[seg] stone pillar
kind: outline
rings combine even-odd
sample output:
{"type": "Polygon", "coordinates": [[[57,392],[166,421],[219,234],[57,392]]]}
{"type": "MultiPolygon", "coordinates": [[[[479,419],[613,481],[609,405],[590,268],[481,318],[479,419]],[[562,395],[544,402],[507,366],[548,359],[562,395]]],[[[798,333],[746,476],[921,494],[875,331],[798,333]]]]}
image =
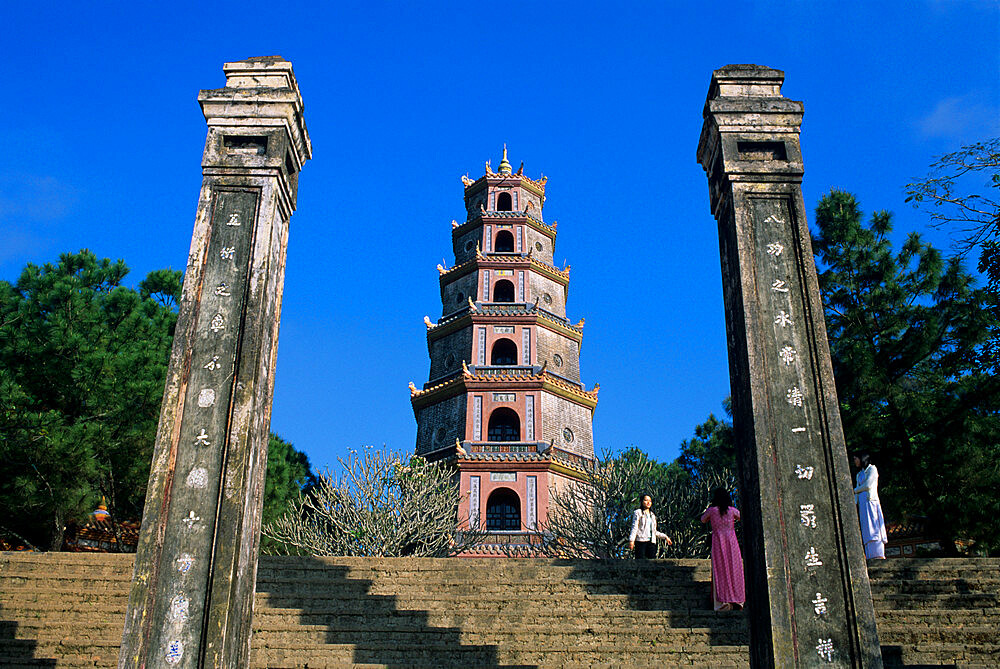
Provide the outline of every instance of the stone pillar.
{"type": "Polygon", "coordinates": [[[741,477],[752,667],[882,667],[881,656],[826,334],[823,309],[800,185],[803,173],[799,134],[804,105],[781,96],[784,72],[754,65],[731,65],[713,72],[697,155],[708,176],[711,207],[719,228],[734,419],[741,477]]]}
{"type": "Polygon", "coordinates": [[[298,173],[312,152],[302,113],[302,101],[290,63],[277,56],[225,63],[226,88],[200,91],[199,100],[208,125],[202,185],[157,434],[120,657],[118,667],[248,667],[260,524],[289,219],[295,207],[298,173]]]}

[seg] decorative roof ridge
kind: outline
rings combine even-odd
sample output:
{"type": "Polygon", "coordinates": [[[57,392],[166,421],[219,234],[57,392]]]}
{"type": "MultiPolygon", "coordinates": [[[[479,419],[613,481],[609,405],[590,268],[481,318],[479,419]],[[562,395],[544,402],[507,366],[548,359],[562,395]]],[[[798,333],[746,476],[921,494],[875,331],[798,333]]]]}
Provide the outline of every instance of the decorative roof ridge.
{"type": "Polygon", "coordinates": [[[594,400],[598,398],[600,383],[596,384],[593,390],[587,390],[582,386],[577,386],[547,371],[547,360],[536,374],[534,370],[527,372],[518,370],[502,371],[500,373],[484,374],[479,373],[478,369],[474,372],[470,370],[463,360],[463,379],[479,382],[541,381],[547,382],[569,392],[594,400]]]}
{"type": "Polygon", "coordinates": [[[544,309],[537,309],[539,315],[543,318],[557,324],[582,334],[585,321],[582,317],[578,324],[571,324],[568,319],[561,318],[544,309]]]}
{"type": "MultiPolygon", "coordinates": [[[[515,174],[502,174],[498,172],[493,172],[488,160],[486,166],[487,172],[480,177],[474,180],[467,173],[461,176],[461,180],[466,190],[469,190],[481,182],[489,178],[498,178],[504,180],[512,179],[516,178],[541,191],[544,192],[548,177],[543,174],[536,180],[524,175],[520,170],[515,174]]],[[[523,169],[523,162],[520,167],[523,169]]]]}
{"type": "MultiPolygon", "coordinates": [[[[576,325],[565,319],[539,307],[537,301],[529,306],[508,306],[504,303],[495,303],[487,304],[477,307],[474,304],[451,313],[435,322],[431,321],[429,317],[424,316],[424,323],[428,332],[446,326],[467,316],[476,315],[490,318],[495,317],[526,316],[537,316],[551,323],[582,335],[585,322],[583,317],[576,325]]],[[[528,303],[511,303],[511,305],[523,305],[528,303]]]]}
{"type": "Polygon", "coordinates": [[[546,371],[543,364],[543,368],[539,375],[554,385],[572,393],[595,400],[597,400],[600,387],[599,383],[595,384],[593,390],[587,390],[582,385],[578,387],[546,371]]]}
{"type": "Polygon", "coordinates": [[[454,385],[464,379],[462,376],[457,376],[442,382],[419,390],[412,381],[409,384],[411,399],[431,392],[436,391],[448,386],[454,385]]]}
{"type": "Polygon", "coordinates": [[[487,211],[482,209],[477,214],[460,224],[453,220],[452,228],[455,230],[475,222],[482,219],[485,215],[497,218],[513,218],[522,216],[539,226],[555,233],[557,230],[557,220],[550,224],[536,218],[527,212],[527,210],[514,212],[494,211],[487,211]]]}
{"type": "Polygon", "coordinates": [[[491,252],[483,253],[477,244],[476,254],[470,259],[446,269],[441,263],[436,266],[441,278],[455,272],[462,270],[467,270],[470,265],[476,262],[489,262],[505,264],[525,263],[530,266],[534,266],[541,270],[560,276],[568,281],[570,277],[571,264],[562,269],[536,259],[530,253],[517,255],[502,255],[491,252]]]}

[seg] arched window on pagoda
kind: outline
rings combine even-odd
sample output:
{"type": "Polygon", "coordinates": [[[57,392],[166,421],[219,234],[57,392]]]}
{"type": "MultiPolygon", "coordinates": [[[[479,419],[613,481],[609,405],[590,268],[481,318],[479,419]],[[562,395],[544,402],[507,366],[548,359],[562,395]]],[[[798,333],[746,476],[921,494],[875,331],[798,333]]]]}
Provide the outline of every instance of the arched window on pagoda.
{"type": "Polygon", "coordinates": [[[515,442],[520,440],[520,420],[518,414],[510,408],[502,407],[493,411],[488,422],[488,440],[491,442],[515,442]]]}
{"type": "Polygon", "coordinates": [[[493,346],[491,352],[491,365],[517,365],[517,346],[511,339],[503,338],[496,341],[493,346]]]}
{"type": "Polygon", "coordinates": [[[497,211],[512,211],[512,199],[510,193],[504,192],[498,194],[496,208],[497,211]]]}
{"type": "Polygon", "coordinates": [[[489,495],[486,507],[486,531],[517,531],[521,529],[520,500],[515,492],[507,488],[498,488],[489,495]]]}
{"type": "Polygon", "coordinates": [[[503,280],[497,281],[493,288],[493,302],[514,302],[515,296],[515,291],[514,284],[510,281],[505,279],[503,280]]]}
{"type": "Polygon", "coordinates": [[[515,252],[515,246],[514,237],[510,230],[502,230],[497,233],[495,240],[495,252],[515,252]]]}

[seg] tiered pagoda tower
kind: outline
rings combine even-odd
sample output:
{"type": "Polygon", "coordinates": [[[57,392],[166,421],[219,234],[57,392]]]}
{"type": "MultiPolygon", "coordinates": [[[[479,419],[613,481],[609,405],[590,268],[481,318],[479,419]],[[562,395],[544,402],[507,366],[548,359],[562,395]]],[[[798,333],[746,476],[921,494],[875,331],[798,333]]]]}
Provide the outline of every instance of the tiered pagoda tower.
{"type": "Polygon", "coordinates": [[[496,173],[487,161],[485,174],[476,181],[463,176],[466,222],[451,222],[455,265],[449,268],[439,265],[442,315],[435,324],[425,317],[430,361],[429,381],[419,390],[411,383],[411,399],[417,422],[416,453],[432,461],[445,460],[456,463],[464,498],[460,518],[490,533],[482,552],[499,552],[498,544],[518,545],[537,542],[545,524],[551,492],[580,476],[594,455],[592,424],[598,388],[587,390],[580,380],[579,356],[584,322],[573,324],[565,317],[570,268],[559,269],[553,265],[556,225],[543,222],[546,177],[533,180],[512,169],[505,149],[496,173]]]}

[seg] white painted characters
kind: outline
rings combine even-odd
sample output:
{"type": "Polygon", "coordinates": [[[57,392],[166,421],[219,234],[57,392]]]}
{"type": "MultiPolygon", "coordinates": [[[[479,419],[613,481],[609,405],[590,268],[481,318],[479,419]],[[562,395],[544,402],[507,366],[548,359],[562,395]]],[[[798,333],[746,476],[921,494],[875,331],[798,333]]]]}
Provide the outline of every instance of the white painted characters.
{"type": "Polygon", "coordinates": [[[815,567],[822,566],[823,564],[819,557],[815,547],[811,547],[804,557],[806,567],[815,567]]]}
{"type": "Polygon", "coordinates": [[[796,356],[796,351],[791,346],[787,346],[787,345],[779,350],[779,357],[787,367],[795,360],[796,356]]]}
{"type": "Polygon", "coordinates": [[[814,467],[810,466],[796,465],[795,473],[798,479],[802,479],[811,480],[814,472],[814,467]]]}
{"type": "Polygon", "coordinates": [[[787,390],[786,395],[786,401],[791,405],[797,407],[803,407],[803,394],[797,386],[787,390]]]}
{"type": "Polygon", "coordinates": [[[816,516],[814,506],[814,504],[802,504],[800,507],[800,521],[804,526],[814,528],[816,527],[816,516]]]}

